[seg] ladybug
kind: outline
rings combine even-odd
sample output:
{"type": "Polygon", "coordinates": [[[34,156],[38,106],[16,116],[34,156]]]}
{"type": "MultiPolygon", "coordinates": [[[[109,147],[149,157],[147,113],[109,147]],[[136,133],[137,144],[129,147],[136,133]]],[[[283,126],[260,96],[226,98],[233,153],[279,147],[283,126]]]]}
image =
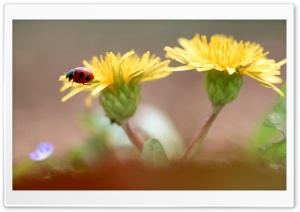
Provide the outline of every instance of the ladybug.
{"type": "Polygon", "coordinates": [[[81,84],[85,84],[93,80],[94,78],[93,72],[88,69],[84,67],[76,67],[76,68],[69,70],[67,74],[66,73],[66,78],[68,78],[70,83],[71,80],[73,80],[72,84],[74,82],[81,84]]]}

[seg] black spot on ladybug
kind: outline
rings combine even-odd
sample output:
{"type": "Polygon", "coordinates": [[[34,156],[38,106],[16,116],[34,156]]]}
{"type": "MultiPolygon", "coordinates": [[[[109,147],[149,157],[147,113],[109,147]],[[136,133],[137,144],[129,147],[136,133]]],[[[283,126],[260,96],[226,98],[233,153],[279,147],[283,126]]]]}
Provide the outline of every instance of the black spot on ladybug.
{"type": "Polygon", "coordinates": [[[86,79],[87,83],[88,82],[91,80],[91,76],[87,76],[86,79]]]}
{"type": "Polygon", "coordinates": [[[79,75],[80,78],[83,78],[84,77],[84,73],[82,72],[80,72],[79,75]]]}
{"type": "Polygon", "coordinates": [[[79,79],[75,80],[78,82],[81,82],[81,80],[79,79]]]}

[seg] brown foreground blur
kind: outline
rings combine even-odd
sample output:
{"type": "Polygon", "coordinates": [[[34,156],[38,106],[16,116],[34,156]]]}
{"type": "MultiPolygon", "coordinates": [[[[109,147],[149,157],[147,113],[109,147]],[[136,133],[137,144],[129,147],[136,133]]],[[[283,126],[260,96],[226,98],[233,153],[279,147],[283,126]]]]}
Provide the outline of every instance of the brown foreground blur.
{"type": "Polygon", "coordinates": [[[86,170],[79,173],[75,173],[71,170],[58,174],[54,176],[45,178],[45,173],[50,170],[45,169],[41,172],[36,174],[30,174],[14,180],[13,187],[14,190],[286,190],[286,174],[275,172],[271,170],[263,170],[243,162],[236,162],[228,164],[219,164],[201,165],[191,164],[178,168],[158,169],[156,170],[147,168],[139,162],[133,160],[122,163],[112,160],[105,162],[105,165],[96,165],[92,168],[86,170]]]}

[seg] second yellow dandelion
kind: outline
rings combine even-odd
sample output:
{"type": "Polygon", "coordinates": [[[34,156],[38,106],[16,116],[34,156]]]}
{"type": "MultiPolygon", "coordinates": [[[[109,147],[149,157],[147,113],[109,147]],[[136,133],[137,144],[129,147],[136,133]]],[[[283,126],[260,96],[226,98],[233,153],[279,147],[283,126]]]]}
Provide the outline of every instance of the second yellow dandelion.
{"type": "Polygon", "coordinates": [[[166,57],[173,59],[185,65],[173,68],[172,71],[181,71],[195,69],[200,72],[206,72],[206,89],[209,97],[214,105],[223,105],[235,99],[237,96],[242,85],[242,80],[243,74],[253,78],[266,87],[271,88],[281,95],[284,94],[274,84],[283,82],[279,75],[281,66],[285,64],[286,60],[284,59],[277,63],[273,60],[265,58],[268,52],[263,52],[263,48],[258,44],[254,42],[250,42],[236,41],[232,36],[228,37],[220,34],[213,35],[209,42],[206,36],[201,36],[197,34],[190,40],[181,37],[178,41],[182,48],[176,47],[165,47],[166,57]]]}

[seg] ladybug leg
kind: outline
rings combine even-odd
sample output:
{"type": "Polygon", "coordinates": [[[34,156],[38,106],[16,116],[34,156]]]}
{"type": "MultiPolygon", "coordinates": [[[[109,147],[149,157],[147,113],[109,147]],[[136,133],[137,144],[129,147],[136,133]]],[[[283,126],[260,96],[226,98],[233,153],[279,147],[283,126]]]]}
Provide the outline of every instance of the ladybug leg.
{"type": "Polygon", "coordinates": [[[72,88],[73,82],[73,80],[71,86],[70,88],[72,88]]]}

